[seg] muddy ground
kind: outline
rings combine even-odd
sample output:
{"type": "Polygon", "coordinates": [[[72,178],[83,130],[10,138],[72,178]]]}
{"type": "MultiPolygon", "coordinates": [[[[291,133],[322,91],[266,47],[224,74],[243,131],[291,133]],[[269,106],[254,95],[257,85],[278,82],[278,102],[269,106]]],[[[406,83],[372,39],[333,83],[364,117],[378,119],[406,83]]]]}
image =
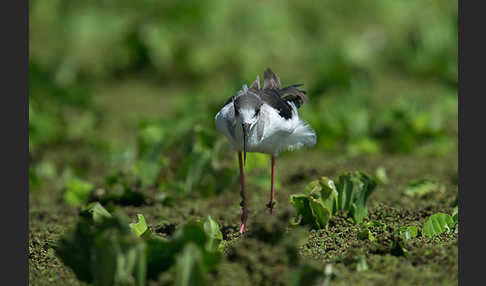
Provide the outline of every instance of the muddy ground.
{"type": "MultiPolygon", "coordinates": [[[[380,165],[387,170],[388,183],[379,185],[368,201],[369,217],[361,225],[371,220],[386,224],[386,230],[376,226],[371,229],[376,241],[360,240],[357,236],[360,226],[341,216],[333,217],[327,230],[308,230],[305,234],[305,241],[297,246],[300,261],[311,261],[324,269],[325,265],[333,265],[332,285],[457,285],[458,265],[458,233],[444,234],[434,238],[418,237],[402,242],[409,255],[403,256],[391,253],[390,248],[396,237],[392,231],[400,226],[414,225],[421,228],[426,218],[437,212],[452,213],[451,203],[455,200],[457,193],[457,157],[453,154],[447,158],[427,158],[400,155],[372,157],[339,157],[323,156],[316,151],[308,150],[284,155],[277,159],[276,175],[281,187],[276,190],[276,211],[273,218],[266,208],[269,190],[250,184],[248,188],[249,217],[247,231],[241,237],[238,233],[240,210],[239,186],[236,182],[231,190],[212,198],[193,196],[189,199],[177,202],[172,206],[158,205],[120,206],[134,221],[137,213],[144,214],[153,232],[163,235],[171,235],[179,226],[192,219],[203,218],[209,214],[220,224],[225,240],[225,259],[216,271],[209,273],[210,285],[283,285],[287,280],[285,275],[293,269],[292,258],[278,241],[288,235],[288,222],[293,214],[293,208],[289,202],[289,195],[301,192],[307,183],[321,176],[336,178],[339,173],[345,170],[358,170],[373,174],[380,165]],[[425,175],[435,178],[446,187],[441,191],[431,193],[421,198],[412,198],[404,194],[405,185],[410,180],[423,177],[425,175]],[[357,258],[364,254],[368,270],[357,271],[357,258]],[[272,240],[272,232],[281,237],[272,240]]],[[[72,271],[63,265],[56,256],[52,246],[66,230],[74,226],[78,218],[78,209],[62,204],[62,194],[60,190],[53,189],[48,192],[30,193],[30,223],[29,250],[30,281],[32,285],[84,285],[77,280],[72,271]]],[[[160,275],[159,281],[151,281],[152,285],[170,283],[171,276],[170,272],[160,275]]],[[[262,169],[246,175],[269,174],[269,170],[262,169]]]]}

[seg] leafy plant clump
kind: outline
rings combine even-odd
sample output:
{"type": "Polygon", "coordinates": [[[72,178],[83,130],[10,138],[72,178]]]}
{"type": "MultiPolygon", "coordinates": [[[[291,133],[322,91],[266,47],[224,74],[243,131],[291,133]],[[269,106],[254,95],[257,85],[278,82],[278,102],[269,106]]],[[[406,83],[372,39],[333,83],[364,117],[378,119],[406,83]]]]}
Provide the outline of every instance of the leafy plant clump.
{"type": "Polygon", "coordinates": [[[417,237],[418,235],[418,228],[414,226],[402,226],[395,230],[395,234],[398,234],[401,238],[406,240],[417,237]]]}
{"type": "Polygon", "coordinates": [[[310,225],[315,228],[320,229],[327,226],[330,218],[338,212],[344,212],[348,217],[352,218],[355,224],[359,224],[368,214],[366,203],[367,199],[376,187],[376,183],[370,176],[358,171],[353,172],[346,172],[339,176],[337,183],[326,177],[310,182],[306,187],[303,194],[295,194],[290,197],[290,203],[294,206],[297,218],[294,224],[306,225],[310,225]]]}
{"type": "Polygon", "coordinates": [[[64,196],[64,201],[69,204],[73,206],[77,206],[85,203],[88,198],[94,187],[91,183],[84,181],[76,177],[68,178],[65,185],[64,196]]]}
{"type": "Polygon", "coordinates": [[[156,279],[160,273],[173,267],[176,271],[176,285],[196,285],[190,282],[197,281],[197,285],[205,285],[207,272],[215,267],[221,259],[221,252],[217,251],[222,238],[218,224],[208,216],[204,221],[190,222],[183,226],[169,239],[153,234],[148,227],[143,215],[139,214],[137,223],[129,223],[128,218],[121,212],[115,211],[112,215],[96,201],[83,208],[80,214],[80,220],[75,229],[64,236],[55,247],[56,253],[64,264],[71,268],[79,280],[96,285],[146,285],[147,279],[156,279]]]}
{"type": "Polygon", "coordinates": [[[426,221],[424,226],[422,230],[422,235],[431,237],[444,233],[451,233],[458,222],[451,216],[447,214],[443,213],[437,213],[430,216],[426,221]]]}
{"type": "Polygon", "coordinates": [[[413,197],[417,196],[418,197],[422,197],[432,192],[440,190],[443,188],[438,182],[432,179],[426,178],[422,178],[424,179],[419,179],[410,181],[407,185],[405,192],[406,195],[413,197]]]}

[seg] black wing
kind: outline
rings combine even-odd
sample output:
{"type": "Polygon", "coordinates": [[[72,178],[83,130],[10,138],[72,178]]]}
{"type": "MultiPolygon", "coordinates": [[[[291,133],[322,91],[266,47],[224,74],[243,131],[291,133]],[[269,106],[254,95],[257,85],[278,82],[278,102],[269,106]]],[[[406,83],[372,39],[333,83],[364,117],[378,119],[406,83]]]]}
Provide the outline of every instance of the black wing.
{"type": "MultiPolygon", "coordinates": [[[[264,72],[264,84],[263,88],[264,92],[274,94],[272,93],[277,93],[278,96],[288,103],[293,102],[298,109],[307,99],[306,92],[297,88],[298,87],[302,86],[302,84],[298,84],[289,86],[284,88],[280,88],[281,85],[280,80],[276,74],[268,67],[264,72]],[[272,90],[272,92],[268,92],[268,90],[272,90]]],[[[277,101],[274,99],[270,98],[271,101],[277,101]]]]}
{"type": "Polygon", "coordinates": [[[283,96],[283,99],[290,102],[293,102],[296,106],[298,109],[308,98],[305,91],[297,89],[297,87],[302,86],[302,84],[299,84],[295,85],[289,86],[279,90],[280,95],[283,96]]]}
{"type": "Polygon", "coordinates": [[[266,103],[270,105],[273,108],[277,110],[281,117],[285,118],[286,119],[290,119],[292,116],[292,110],[291,106],[288,101],[283,99],[280,94],[278,90],[274,89],[263,89],[265,90],[261,90],[259,94],[261,99],[266,103]]]}
{"type": "Polygon", "coordinates": [[[231,97],[224,103],[223,107],[232,102],[233,102],[237,95],[235,95],[231,97]]]}

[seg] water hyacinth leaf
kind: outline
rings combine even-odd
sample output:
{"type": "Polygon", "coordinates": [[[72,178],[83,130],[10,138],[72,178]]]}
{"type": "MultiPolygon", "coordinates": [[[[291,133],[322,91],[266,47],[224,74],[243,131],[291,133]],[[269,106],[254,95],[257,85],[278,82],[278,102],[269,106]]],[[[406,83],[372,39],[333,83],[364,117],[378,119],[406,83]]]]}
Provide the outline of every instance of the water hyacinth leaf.
{"type": "Polygon", "coordinates": [[[101,223],[93,223],[93,220],[84,218],[78,223],[74,231],[68,233],[62,237],[55,249],[56,253],[60,258],[62,262],[73,270],[79,280],[96,285],[145,285],[146,269],[146,254],[144,241],[133,234],[128,224],[128,218],[121,213],[115,212],[111,217],[103,219],[101,223]]]}
{"type": "Polygon", "coordinates": [[[183,245],[187,243],[191,242],[195,244],[200,247],[205,247],[207,240],[206,234],[203,227],[200,223],[193,222],[189,222],[180,229],[176,230],[174,234],[173,239],[175,241],[180,245],[183,245]]]}
{"type": "Polygon", "coordinates": [[[414,226],[402,226],[395,231],[396,234],[400,235],[400,237],[406,240],[417,237],[418,233],[418,228],[414,226]]]}
{"type": "Polygon", "coordinates": [[[319,181],[320,185],[320,199],[324,206],[330,210],[331,214],[334,214],[337,210],[338,193],[335,185],[333,180],[330,179],[326,177],[322,177],[319,181]]]}
{"type": "Polygon", "coordinates": [[[301,194],[297,194],[295,195],[291,195],[290,198],[290,203],[294,206],[295,210],[295,214],[298,218],[299,216],[299,221],[294,223],[297,224],[306,225],[314,223],[313,222],[313,215],[311,210],[309,206],[309,197],[306,195],[301,194]]]}
{"type": "Polygon", "coordinates": [[[405,194],[412,197],[422,197],[429,193],[436,191],[438,191],[441,187],[437,181],[430,179],[426,178],[422,178],[424,179],[413,180],[408,183],[407,186],[405,190],[405,194]]]}
{"type": "Polygon", "coordinates": [[[56,254],[64,264],[71,269],[79,280],[89,283],[92,283],[94,279],[91,268],[91,261],[92,257],[91,254],[92,250],[91,249],[96,233],[95,229],[88,223],[84,222],[80,222],[76,226],[74,230],[65,234],[59,241],[55,249],[56,254]],[[81,249],[84,251],[76,251],[81,249]]]}
{"type": "Polygon", "coordinates": [[[109,229],[100,234],[95,240],[93,251],[94,260],[92,266],[95,285],[134,285],[141,286],[145,285],[146,269],[146,257],[145,244],[135,237],[131,237],[124,234],[115,229],[109,229]]]}
{"type": "Polygon", "coordinates": [[[340,176],[339,177],[339,184],[337,185],[338,195],[338,209],[344,211],[348,211],[356,224],[360,223],[368,214],[366,206],[366,201],[375,188],[377,183],[372,178],[361,172],[357,171],[355,172],[347,172],[340,176]]]}
{"type": "Polygon", "coordinates": [[[336,187],[333,181],[326,177],[322,177],[321,179],[312,181],[306,186],[303,194],[292,195],[290,201],[296,211],[296,215],[300,220],[293,223],[302,225],[309,224],[319,228],[326,227],[330,217],[338,211],[345,211],[352,217],[355,223],[360,223],[368,214],[366,206],[366,201],[376,185],[375,181],[366,175],[360,172],[347,172],[339,177],[339,182],[336,187]]]}
{"type": "Polygon", "coordinates": [[[317,192],[321,190],[322,189],[321,184],[319,180],[316,180],[312,181],[308,184],[306,186],[304,190],[304,193],[307,194],[311,194],[313,192],[317,192]]]}
{"type": "Polygon", "coordinates": [[[102,222],[105,218],[110,218],[113,216],[98,202],[93,202],[82,208],[80,215],[86,217],[91,217],[94,222],[98,223],[102,222]]]}
{"type": "Polygon", "coordinates": [[[177,257],[176,272],[176,279],[175,286],[202,286],[207,285],[206,278],[206,272],[204,268],[201,250],[195,245],[189,242],[184,248],[181,254],[177,257]]]}
{"type": "Polygon", "coordinates": [[[202,251],[205,268],[209,270],[215,267],[219,262],[221,258],[221,253],[206,248],[209,238],[204,230],[204,226],[200,223],[196,222],[189,222],[180,229],[176,231],[172,239],[173,246],[176,252],[182,251],[183,246],[189,243],[192,243],[199,247],[202,251]]]}
{"type": "Polygon", "coordinates": [[[327,226],[331,213],[329,209],[325,207],[324,206],[321,201],[318,200],[313,198],[310,198],[309,202],[309,206],[311,210],[314,221],[315,226],[319,229],[321,229],[327,226]]]}
{"type": "Polygon", "coordinates": [[[344,175],[339,177],[338,194],[338,210],[344,211],[348,211],[351,209],[351,205],[353,192],[353,183],[350,179],[349,181],[349,176],[344,176],[344,175]]]}
{"type": "Polygon", "coordinates": [[[207,235],[209,238],[208,245],[208,249],[211,250],[217,250],[220,244],[223,239],[223,236],[218,224],[215,220],[212,219],[210,215],[208,215],[203,224],[204,230],[207,235]]]}
{"type": "Polygon", "coordinates": [[[65,185],[64,200],[67,203],[73,206],[78,206],[85,203],[94,187],[91,183],[85,181],[75,177],[73,177],[68,179],[65,185]]]}
{"type": "Polygon", "coordinates": [[[306,187],[304,191],[305,194],[292,195],[290,200],[296,210],[296,215],[301,218],[299,223],[303,225],[308,224],[315,226],[313,227],[321,228],[325,227],[328,223],[330,217],[336,208],[337,194],[333,181],[323,176],[321,179],[312,181],[306,187]]]}
{"type": "Polygon", "coordinates": [[[351,211],[352,217],[355,223],[358,224],[366,217],[367,217],[368,214],[366,206],[362,206],[355,203],[354,202],[351,206],[351,211]]]}
{"type": "Polygon", "coordinates": [[[376,170],[375,173],[375,177],[377,180],[379,182],[383,184],[387,184],[389,181],[386,170],[383,166],[379,166],[376,170]]]}
{"type": "Polygon", "coordinates": [[[136,235],[140,237],[141,236],[149,236],[151,233],[150,229],[148,227],[145,219],[143,215],[141,214],[137,214],[138,223],[130,223],[129,225],[136,235]]]}
{"type": "Polygon", "coordinates": [[[443,213],[437,213],[430,216],[426,221],[424,226],[422,230],[422,235],[431,237],[445,232],[449,234],[454,227],[455,223],[453,219],[450,215],[443,213]]]}
{"type": "Polygon", "coordinates": [[[175,256],[178,250],[174,245],[173,241],[157,235],[153,235],[146,239],[147,251],[147,279],[156,279],[160,273],[167,270],[171,266],[175,263],[175,256]]]}

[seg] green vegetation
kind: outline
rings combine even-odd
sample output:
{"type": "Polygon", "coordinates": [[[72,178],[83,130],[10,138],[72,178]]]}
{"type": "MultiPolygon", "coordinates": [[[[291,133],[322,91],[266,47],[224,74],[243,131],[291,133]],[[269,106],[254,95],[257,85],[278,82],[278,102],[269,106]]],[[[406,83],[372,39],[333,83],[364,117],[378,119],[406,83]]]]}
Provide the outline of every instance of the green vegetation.
{"type": "Polygon", "coordinates": [[[245,1],[88,1],[34,0],[29,3],[29,169],[30,195],[29,272],[31,285],[309,285],[456,285],[458,273],[458,207],[457,1],[362,1],[258,1],[250,5],[245,1]],[[249,220],[246,233],[238,235],[240,208],[237,161],[225,138],[214,128],[214,116],[226,100],[244,85],[269,66],[288,84],[303,83],[309,99],[298,112],[317,132],[316,147],[281,154],[277,159],[275,216],[266,213],[270,184],[270,160],[265,154],[248,154],[247,164],[249,220]]]}
{"type": "Polygon", "coordinates": [[[339,176],[337,185],[331,180],[326,177],[313,181],[306,186],[304,194],[291,195],[290,201],[294,206],[296,210],[296,214],[299,218],[297,224],[305,225],[310,224],[317,228],[321,228],[326,227],[331,216],[344,211],[357,225],[369,214],[366,205],[366,201],[376,186],[376,182],[365,174],[360,172],[348,172],[339,176]]]}
{"type": "Polygon", "coordinates": [[[442,213],[438,213],[431,216],[427,219],[422,231],[424,236],[431,236],[438,235],[444,232],[448,233],[452,231],[456,223],[452,217],[450,215],[442,213]]]}
{"type": "Polygon", "coordinates": [[[97,203],[92,205],[80,214],[84,214],[74,230],[60,240],[59,245],[55,247],[57,254],[63,262],[73,270],[79,280],[98,285],[145,285],[147,278],[157,277],[158,274],[175,264],[177,276],[176,285],[204,285],[206,280],[206,272],[215,266],[220,261],[220,254],[217,250],[218,243],[222,238],[217,224],[209,217],[202,223],[190,222],[175,233],[173,238],[169,239],[153,234],[149,230],[143,215],[138,215],[138,222],[129,224],[126,217],[123,213],[116,211],[113,216],[97,203]]]}

